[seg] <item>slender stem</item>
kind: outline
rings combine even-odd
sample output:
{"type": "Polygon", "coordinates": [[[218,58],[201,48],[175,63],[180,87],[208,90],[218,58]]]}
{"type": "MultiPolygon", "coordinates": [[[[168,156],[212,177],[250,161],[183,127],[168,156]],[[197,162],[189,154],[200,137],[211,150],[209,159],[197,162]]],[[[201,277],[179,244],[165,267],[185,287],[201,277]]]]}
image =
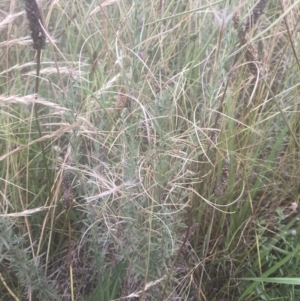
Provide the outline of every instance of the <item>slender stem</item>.
{"type": "Polygon", "coordinates": [[[264,78],[262,78],[263,81],[268,90],[272,97],[274,102],[275,102],[276,106],[280,112],[280,113],[284,120],[293,138],[296,145],[297,145],[298,149],[300,149],[300,145],[298,140],[293,131],[285,114],[281,108],[279,103],[271,88],[268,84],[264,78]]]}
{"type": "Polygon", "coordinates": [[[54,256],[58,253],[62,244],[65,239],[65,235],[66,229],[69,224],[71,211],[72,207],[72,205],[65,211],[66,215],[66,216],[62,231],[61,232],[61,236],[58,244],[54,253],[54,256]]]}
{"type": "Polygon", "coordinates": [[[69,251],[68,249],[69,257],[69,261],[70,279],[70,284],[71,296],[71,300],[74,301],[74,290],[73,273],[72,259],[71,244],[71,223],[69,218],[68,225],[68,235],[69,251]]]}
{"type": "MultiPolygon", "coordinates": [[[[47,162],[43,141],[40,141],[40,145],[42,153],[44,166],[46,170],[48,186],[49,195],[50,197],[51,191],[51,177],[47,162]]],[[[38,97],[39,87],[40,64],[41,58],[41,50],[37,50],[37,66],[36,71],[35,90],[35,99],[39,98],[38,97]]],[[[42,138],[42,132],[40,126],[38,115],[38,107],[36,103],[34,103],[34,110],[36,122],[37,129],[39,134],[40,138],[42,138]]]]}
{"type": "Polygon", "coordinates": [[[191,225],[189,223],[185,236],[185,238],[178,251],[177,252],[176,256],[173,261],[171,268],[167,276],[167,278],[165,282],[164,289],[163,289],[161,301],[164,301],[165,296],[169,281],[175,267],[176,263],[177,263],[180,256],[185,246],[188,239],[191,225]]]}
{"type": "Polygon", "coordinates": [[[14,294],[12,290],[10,289],[1,273],[0,274],[0,278],[3,284],[6,288],[10,294],[16,301],[20,301],[18,297],[14,294]]]}
{"type": "Polygon", "coordinates": [[[287,19],[285,15],[284,7],[282,1],[280,1],[281,8],[284,15],[284,19],[288,35],[292,50],[297,63],[299,70],[300,68],[300,63],[297,55],[297,51],[296,50],[292,39],[292,35],[289,27],[287,19]]]}

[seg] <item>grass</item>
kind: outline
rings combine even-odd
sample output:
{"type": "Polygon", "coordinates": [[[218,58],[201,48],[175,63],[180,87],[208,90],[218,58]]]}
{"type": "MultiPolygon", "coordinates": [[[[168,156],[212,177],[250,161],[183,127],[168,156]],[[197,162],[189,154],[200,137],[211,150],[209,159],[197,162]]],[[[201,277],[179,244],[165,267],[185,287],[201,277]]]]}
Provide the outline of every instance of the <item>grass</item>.
{"type": "Polygon", "coordinates": [[[41,11],[47,43],[41,53],[40,71],[36,74],[39,45],[32,43],[23,1],[3,0],[0,5],[0,106],[0,174],[1,196],[0,219],[0,300],[216,300],[299,300],[299,295],[299,176],[299,62],[298,53],[299,1],[234,1],[127,1],[123,0],[101,1],[41,1],[41,11]]]}

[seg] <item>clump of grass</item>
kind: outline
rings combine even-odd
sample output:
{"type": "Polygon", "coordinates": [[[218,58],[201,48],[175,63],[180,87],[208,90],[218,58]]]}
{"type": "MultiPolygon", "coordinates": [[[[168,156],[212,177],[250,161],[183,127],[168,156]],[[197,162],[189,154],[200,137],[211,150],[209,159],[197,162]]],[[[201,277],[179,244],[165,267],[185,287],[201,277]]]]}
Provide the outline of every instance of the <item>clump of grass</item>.
{"type": "MultiPolygon", "coordinates": [[[[299,276],[297,237],[299,228],[295,206],[298,200],[297,186],[299,181],[298,152],[294,137],[298,129],[298,88],[294,63],[281,19],[281,9],[275,2],[253,1],[247,16],[241,1],[202,4],[194,0],[169,2],[111,1],[105,3],[78,1],[44,3],[45,25],[41,25],[42,13],[28,9],[30,17],[35,19],[33,46],[36,52],[44,42],[39,35],[48,27],[50,44],[55,50],[44,48],[40,66],[41,81],[38,100],[33,97],[31,53],[28,49],[29,40],[24,41],[26,20],[20,4],[1,1],[0,14],[6,9],[12,15],[0,29],[4,43],[0,43],[4,71],[0,71],[2,122],[0,139],[1,157],[1,216],[22,243],[17,244],[8,233],[0,245],[6,257],[14,247],[21,254],[26,253],[26,269],[19,273],[20,261],[12,256],[0,261],[1,294],[11,297],[52,300],[49,291],[59,300],[133,299],[146,300],[249,300],[285,298],[290,292],[282,286],[247,282],[240,279],[254,276],[278,277],[282,271],[289,276],[299,276]],[[46,175],[40,141],[43,145],[50,177],[46,175]],[[274,97],[282,105],[288,124],[274,102],[274,97]],[[38,115],[33,116],[31,106],[38,103],[38,115]],[[271,67],[263,72],[265,82],[261,81],[262,66],[271,67]],[[34,122],[36,118],[40,121],[40,133],[34,122]],[[237,11],[248,17],[238,18],[237,11]],[[39,278],[45,289],[38,287],[39,278]],[[231,15],[235,26],[231,26],[231,15]]],[[[291,5],[284,10],[296,17],[291,5]]]]}

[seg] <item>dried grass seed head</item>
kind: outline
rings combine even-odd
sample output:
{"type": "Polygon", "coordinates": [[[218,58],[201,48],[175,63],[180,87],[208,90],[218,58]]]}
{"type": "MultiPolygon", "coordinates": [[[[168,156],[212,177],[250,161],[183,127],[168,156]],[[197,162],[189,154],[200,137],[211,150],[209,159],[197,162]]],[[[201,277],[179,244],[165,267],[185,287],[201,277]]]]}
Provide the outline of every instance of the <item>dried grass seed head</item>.
{"type": "Polygon", "coordinates": [[[67,209],[70,207],[73,201],[73,195],[72,178],[71,173],[67,171],[64,171],[63,174],[62,182],[63,190],[64,190],[62,200],[64,208],[67,209]]]}
{"type": "Polygon", "coordinates": [[[42,50],[45,46],[46,42],[46,36],[41,25],[42,23],[42,19],[40,10],[36,0],[25,0],[25,8],[27,16],[27,18],[29,22],[29,27],[31,32],[31,36],[33,41],[33,48],[38,51],[38,50],[42,50]]]}
{"type": "Polygon", "coordinates": [[[257,64],[259,65],[258,57],[258,53],[256,48],[255,47],[253,43],[249,43],[246,52],[246,58],[249,63],[249,69],[251,73],[255,76],[257,76],[258,75],[257,64]]]}
{"type": "Polygon", "coordinates": [[[227,156],[224,161],[225,161],[223,166],[222,168],[222,172],[214,190],[215,196],[220,197],[224,195],[226,191],[229,177],[230,159],[230,158],[231,157],[227,156]]]}
{"type": "Polygon", "coordinates": [[[258,20],[260,17],[264,12],[266,6],[268,2],[268,0],[260,0],[257,4],[253,9],[251,14],[247,20],[245,26],[247,33],[258,21],[258,20]]]}
{"type": "Polygon", "coordinates": [[[115,107],[118,109],[128,108],[129,104],[129,100],[127,95],[123,94],[119,93],[121,94],[118,94],[117,101],[115,107]]]}
{"type": "Polygon", "coordinates": [[[239,26],[240,19],[241,17],[240,18],[240,14],[237,10],[233,15],[232,19],[234,28],[237,30],[239,26]]]}

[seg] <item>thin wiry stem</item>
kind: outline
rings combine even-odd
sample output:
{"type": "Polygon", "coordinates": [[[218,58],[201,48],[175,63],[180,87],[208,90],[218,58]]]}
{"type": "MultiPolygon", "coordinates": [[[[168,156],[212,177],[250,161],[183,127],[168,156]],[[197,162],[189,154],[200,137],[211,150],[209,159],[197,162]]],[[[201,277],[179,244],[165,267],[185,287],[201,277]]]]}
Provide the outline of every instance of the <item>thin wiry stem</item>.
{"type": "MultiPolygon", "coordinates": [[[[46,36],[44,31],[42,27],[42,20],[41,13],[36,0],[25,0],[25,8],[27,16],[29,23],[29,28],[31,32],[31,36],[33,41],[33,47],[37,52],[36,60],[37,60],[36,74],[35,85],[35,98],[38,99],[39,85],[40,66],[41,56],[41,52],[44,47],[45,49],[46,40],[46,36]]],[[[45,152],[45,148],[42,140],[40,143],[42,154],[44,166],[46,170],[48,186],[49,195],[51,191],[51,183],[50,181],[51,177],[50,172],[48,168],[48,165],[45,152]]],[[[38,112],[38,106],[34,103],[34,110],[36,122],[37,129],[40,137],[42,138],[42,133],[41,128],[39,123],[38,112]]]]}

